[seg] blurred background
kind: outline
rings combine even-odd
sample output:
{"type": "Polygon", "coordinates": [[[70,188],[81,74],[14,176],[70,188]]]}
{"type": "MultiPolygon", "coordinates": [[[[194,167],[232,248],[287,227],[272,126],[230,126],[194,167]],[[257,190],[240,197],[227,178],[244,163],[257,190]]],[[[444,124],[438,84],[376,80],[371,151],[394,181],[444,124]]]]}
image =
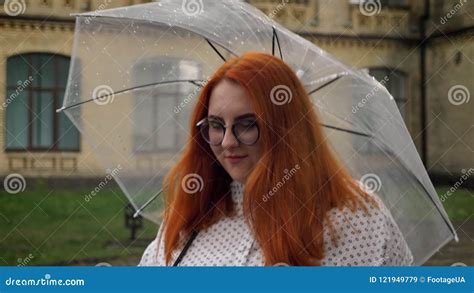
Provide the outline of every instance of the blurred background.
{"type": "MultiPolygon", "coordinates": [[[[64,114],[56,114],[55,109],[61,108],[68,74],[75,22],[70,14],[152,2],[127,0],[0,0],[0,265],[16,266],[37,265],[136,265],[149,242],[155,237],[158,227],[149,221],[132,217],[134,211],[117,185],[100,164],[89,146],[64,114]]],[[[367,71],[384,85],[394,98],[426,168],[457,231],[460,241],[450,243],[433,256],[425,265],[474,265],[474,101],[470,101],[474,88],[474,2],[470,0],[293,0],[246,0],[275,20],[348,64],[367,71]]]]}

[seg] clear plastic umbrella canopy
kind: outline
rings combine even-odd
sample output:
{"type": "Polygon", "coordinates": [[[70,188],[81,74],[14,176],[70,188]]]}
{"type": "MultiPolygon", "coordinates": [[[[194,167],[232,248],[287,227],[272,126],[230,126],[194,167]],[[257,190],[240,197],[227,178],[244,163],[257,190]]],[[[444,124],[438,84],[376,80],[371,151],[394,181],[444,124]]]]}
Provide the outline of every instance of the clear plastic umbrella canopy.
{"type": "MultiPolygon", "coordinates": [[[[109,170],[137,211],[147,218],[159,224],[161,206],[156,194],[162,189],[162,178],[177,160],[189,135],[190,117],[201,87],[225,60],[248,51],[259,51],[276,55],[293,68],[309,93],[332,147],[355,179],[360,180],[365,187],[378,194],[390,210],[412,251],[416,264],[421,264],[456,235],[415,148],[394,100],[385,87],[365,72],[344,64],[305,39],[279,25],[249,4],[238,1],[215,1],[211,0],[189,1],[170,0],[134,6],[77,14],[72,59],[63,107],[57,111],[64,111],[80,131],[88,143],[83,150],[94,152],[105,169],[109,170]]],[[[289,96],[283,92],[278,96],[283,104],[289,96]]]]}

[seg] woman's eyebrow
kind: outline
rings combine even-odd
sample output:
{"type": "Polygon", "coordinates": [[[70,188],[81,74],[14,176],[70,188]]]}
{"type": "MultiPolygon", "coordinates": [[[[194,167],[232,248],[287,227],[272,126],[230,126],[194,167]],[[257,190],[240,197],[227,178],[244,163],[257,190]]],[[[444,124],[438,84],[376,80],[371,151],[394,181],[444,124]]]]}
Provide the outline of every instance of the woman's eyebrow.
{"type": "MultiPolygon", "coordinates": [[[[234,122],[236,120],[240,120],[246,118],[254,118],[257,116],[253,113],[247,113],[238,116],[234,118],[234,122]]],[[[216,115],[209,115],[208,118],[211,118],[223,121],[222,117],[220,117],[216,115]]]]}

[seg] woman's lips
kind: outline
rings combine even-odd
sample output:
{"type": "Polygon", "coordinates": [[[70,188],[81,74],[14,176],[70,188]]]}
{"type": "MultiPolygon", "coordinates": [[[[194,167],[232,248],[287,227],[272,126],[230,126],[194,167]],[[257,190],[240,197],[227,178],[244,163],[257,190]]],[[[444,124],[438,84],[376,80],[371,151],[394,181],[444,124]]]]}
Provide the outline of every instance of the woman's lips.
{"type": "Polygon", "coordinates": [[[227,156],[224,158],[230,162],[230,163],[235,164],[239,163],[240,162],[245,158],[248,156],[246,155],[244,156],[227,156]]]}

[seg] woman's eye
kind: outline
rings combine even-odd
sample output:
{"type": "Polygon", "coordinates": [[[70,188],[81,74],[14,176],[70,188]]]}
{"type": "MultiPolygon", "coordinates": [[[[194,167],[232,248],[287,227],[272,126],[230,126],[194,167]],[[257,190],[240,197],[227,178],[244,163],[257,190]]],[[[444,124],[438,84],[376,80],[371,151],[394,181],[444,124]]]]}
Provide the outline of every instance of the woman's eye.
{"type": "Polygon", "coordinates": [[[209,125],[211,128],[218,129],[222,128],[222,125],[221,124],[217,122],[212,121],[208,123],[210,124],[209,125]]]}
{"type": "Polygon", "coordinates": [[[244,128],[251,128],[255,126],[256,124],[256,122],[254,121],[246,121],[244,122],[240,122],[239,125],[244,128]]]}

